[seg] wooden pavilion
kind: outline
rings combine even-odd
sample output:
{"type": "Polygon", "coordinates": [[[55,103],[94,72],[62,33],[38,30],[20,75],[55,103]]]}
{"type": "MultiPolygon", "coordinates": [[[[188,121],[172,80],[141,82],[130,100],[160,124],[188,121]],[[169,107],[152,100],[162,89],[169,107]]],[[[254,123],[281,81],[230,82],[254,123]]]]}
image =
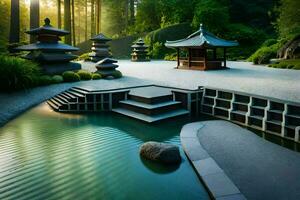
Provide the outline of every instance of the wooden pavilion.
{"type": "Polygon", "coordinates": [[[165,46],[169,48],[175,48],[177,51],[177,68],[182,69],[208,70],[219,69],[226,69],[226,48],[238,46],[238,42],[234,41],[228,41],[217,37],[211,33],[205,30],[201,23],[199,30],[191,35],[184,39],[173,41],[166,41],[165,46]]]}

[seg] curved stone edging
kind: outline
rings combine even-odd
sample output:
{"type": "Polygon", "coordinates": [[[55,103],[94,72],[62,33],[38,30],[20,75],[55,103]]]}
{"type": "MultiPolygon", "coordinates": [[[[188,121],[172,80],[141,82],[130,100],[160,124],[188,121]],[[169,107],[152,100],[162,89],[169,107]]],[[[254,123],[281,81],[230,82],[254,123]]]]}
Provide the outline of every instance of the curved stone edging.
{"type": "Polygon", "coordinates": [[[181,143],[184,150],[188,158],[189,159],[198,175],[209,191],[211,196],[215,199],[222,200],[228,199],[241,200],[245,200],[245,197],[230,179],[219,166],[215,161],[205,150],[200,143],[198,139],[197,134],[200,129],[205,126],[205,125],[200,122],[190,123],[185,125],[182,129],[180,135],[181,143]]]}

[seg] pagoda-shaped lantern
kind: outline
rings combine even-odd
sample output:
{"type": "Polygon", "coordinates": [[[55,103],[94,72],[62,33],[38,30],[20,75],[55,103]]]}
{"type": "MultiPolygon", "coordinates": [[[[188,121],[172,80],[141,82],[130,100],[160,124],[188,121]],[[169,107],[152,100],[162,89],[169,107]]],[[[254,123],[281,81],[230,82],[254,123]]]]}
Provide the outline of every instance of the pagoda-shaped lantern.
{"type": "Polygon", "coordinates": [[[120,67],[116,64],[118,61],[110,58],[106,58],[96,63],[96,67],[97,69],[96,73],[98,73],[102,75],[104,77],[106,77],[113,76],[114,72],[115,74],[116,68],[120,67]]]}
{"type": "Polygon", "coordinates": [[[148,54],[148,46],[144,43],[143,39],[140,38],[135,44],[131,46],[132,48],[132,55],[131,53],[132,59],[130,59],[134,62],[138,62],[139,61],[141,62],[150,61],[148,54]]]}
{"type": "Polygon", "coordinates": [[[68,35],[70,33],[67,31],[55,28],[50,25],[50,19],[46,17],[45,21],[44,19],[45,23],[42,27],[32,29],[26,32],[27,34],[31,35],[36,36],[37,42],[35,43],[18,47],[17,50],[23,51],[27,51],[31,52],[24,57],[27,59],[35,61],[41,64],[43,71],[48,74],[58,74],[68,70],[76,70],[81,68],[80,64],[76,63],[68,62],[78,57],[70,53],[71,52],[79,50],[79,49],[69,45],[58,42],[61,40],[60,37],[68,35]]]}
{"type": "Polygon", "coordinates": [[[111,41],[111,39],[106,37],[104,34],[100,33],[89,40],[93,41],[92,48],[91,47],[92,52],[89,55],[91,61],[93,62],[97,62],[105,58],[107,58],[111,57],[111,54],[109,50],[109,45],[106,43],[109,41],[111,41]]]}

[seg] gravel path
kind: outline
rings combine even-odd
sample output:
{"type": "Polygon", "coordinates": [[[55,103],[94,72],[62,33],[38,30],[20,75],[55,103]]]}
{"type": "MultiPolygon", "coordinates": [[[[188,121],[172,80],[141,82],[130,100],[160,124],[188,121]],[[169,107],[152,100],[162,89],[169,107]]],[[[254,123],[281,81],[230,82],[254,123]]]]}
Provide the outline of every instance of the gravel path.
{"type": "Polygon", "coordinates": [[[198,137],[201,144],[207,152],[215,161],[246,197],[248,199],[262,200],[269,199],[276,200],[291,199],[300,200],[300,176],[299,172],[300,160],[300,154],[262,139],[253,133],[247,130],[229,122],[217,120],[218,121],[211,121],[201,122],[202,126],[198,131],[198,137]]]}
{"type": "MultiPolygon", "coordinates": [[[[250,63],[244,62],[228,62],[229,70],[207,71],[175,70],[176,62],[172,61],[131,62],[128,60],[119,60],[119,69],[124,74],[124,78],[116,80],[108,80],[86,81],[70,84],[61,84],[31,89],[27,91],[18,92],[10,94],[0,94],[0,126],[18,114],[37,104],[38,104],[67,89],[73,86],[80,86],[91,90],[108,89],[113,89],[121,87],[126,87],[150,84],[156,84],[165,86],[169,86],[187,89],[197,89],[198,86],[207,86],[233,90],[267,96],[292,101],[300,102],[300,71],[289,70],[281,69],[283,70],[269,68],[262,66],[255,66],[250,63]]],[[[91,71],[95,71],[94,63],[84,63],[83,68],[91,71]]]]}

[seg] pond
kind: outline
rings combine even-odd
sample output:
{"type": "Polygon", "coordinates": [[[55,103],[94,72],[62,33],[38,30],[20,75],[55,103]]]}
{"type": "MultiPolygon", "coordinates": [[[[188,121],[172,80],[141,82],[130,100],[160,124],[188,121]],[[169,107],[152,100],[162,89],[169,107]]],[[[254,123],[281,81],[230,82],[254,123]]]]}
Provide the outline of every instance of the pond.
{"type": "Polygon", "coordinates": [[[195,173],[181,148],[182,163],[178,166],[168,167],[142,159],[139,155],[139,146],[144,142],[152,140],[180,145],[179,133],[183,125],[191,121],[184,118],[169,120],[155,124],[148,124],[112,113],[80,114],[63,114],[54,112],[45,104],[41,104],[13,120],[0,129],[0,199],[209,199],[209,195],[195,173]]]}

